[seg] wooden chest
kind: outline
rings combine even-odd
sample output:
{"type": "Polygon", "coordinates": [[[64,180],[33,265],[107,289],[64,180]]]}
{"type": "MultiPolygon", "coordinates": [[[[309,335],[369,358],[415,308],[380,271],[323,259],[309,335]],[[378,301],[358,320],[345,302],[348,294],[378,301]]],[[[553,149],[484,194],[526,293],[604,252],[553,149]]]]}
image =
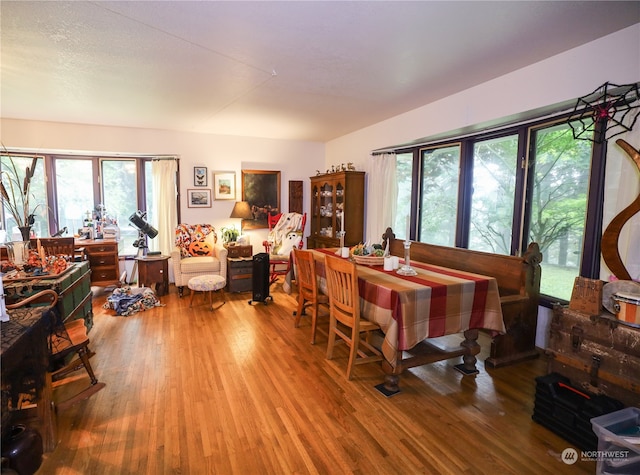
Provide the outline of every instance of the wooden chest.
{"type": "Polygon", "coordinates": [[[91,283],[90,278],[91,274],[88,261],[78,263],[74,263],[64,272],[57,276],[46,276],[36,279],[7,281],[4,285],[7,302],[12,303],[23,299],[40,291],[48,289],[54,290],[58,295],[57,307],[64,321],[73,320],[83,318],[89,331],[93,324],[92,299],[91,283]]]}
{"type": "Polygon", "coordinates": [[[613,315],[606,312],[595,316],[589,316],[561,306],[555,306],[550,329],[548,354],[549,358],[549,372],[555,372],[567,377],[575,384],[592,393],[605,395],[619,400],[627,406],[640,404],[640,329],[620,321],[613,315]]]}
{"type": "Polygon", "coordinates": [[[251,258],[253,254],[252,249],[252,245],[235,245],[231,246],[225,245],[224,247],[227,249],[228,253],[227,257],[232,258],[247,257],[251,258]]]}

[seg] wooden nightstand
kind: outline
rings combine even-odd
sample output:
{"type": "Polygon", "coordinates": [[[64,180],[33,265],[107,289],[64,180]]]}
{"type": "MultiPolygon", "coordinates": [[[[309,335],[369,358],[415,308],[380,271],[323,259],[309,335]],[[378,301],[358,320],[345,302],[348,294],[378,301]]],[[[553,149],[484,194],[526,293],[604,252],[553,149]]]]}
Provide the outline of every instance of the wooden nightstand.
{"type": "Polygon", "coordinates": [[[253,257],[227,257],[227,270],[228,274],[227,279],[227,292],[246,292],[252,290],[253,261],[253,257]]]}
{"type": "Polygon", "coordinates": [[[137,257],[136,260],[138,264],[138,287],[147,286],[151,287],[155,284],[155,291],[157,296],[167,295],[169,286],[168,279],[168,256],[158,255],[153,256],[149,256],[137,257]]]}

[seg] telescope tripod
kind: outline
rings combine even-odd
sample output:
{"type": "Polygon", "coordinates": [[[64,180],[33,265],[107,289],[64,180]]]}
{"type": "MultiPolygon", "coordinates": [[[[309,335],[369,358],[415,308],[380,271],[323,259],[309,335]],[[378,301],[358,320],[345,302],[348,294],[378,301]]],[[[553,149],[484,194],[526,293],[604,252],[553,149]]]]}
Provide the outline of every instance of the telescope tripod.
{"type": "Polygon", "coordinates": [[[138,235],[138,239],[132,245],[137,248],[137,253],[134,262],[132,270],[128,283],[130,286],[134,281],[134,277],[138,278],[138,258],[144,257],[144,250],[148,248],[146,244],[145,233],[139,230],[138,235]]]}

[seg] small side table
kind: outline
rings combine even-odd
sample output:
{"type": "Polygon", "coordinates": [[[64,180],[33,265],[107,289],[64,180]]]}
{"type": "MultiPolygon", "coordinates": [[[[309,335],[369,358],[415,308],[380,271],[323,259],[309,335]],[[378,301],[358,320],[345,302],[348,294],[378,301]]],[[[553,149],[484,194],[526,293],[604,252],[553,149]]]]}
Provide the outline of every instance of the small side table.
{"type": "Polygon", "coordinates": [[[169,256],[159,255],[152,256],[145,256],[136,258],[138,265],[138,287],[147,286],[151,287],[155,284],[155,291],[157,296],[167,295],[169,286],[168,279],[168,262],[169,256]]]}
{"type": "Polygon", "coordinates": [[[228,292],[246,292],[252,290],[253,260],[251,257],[240,257],[232,258],[228,257],[227,260],[227,288],[228,292]]]}

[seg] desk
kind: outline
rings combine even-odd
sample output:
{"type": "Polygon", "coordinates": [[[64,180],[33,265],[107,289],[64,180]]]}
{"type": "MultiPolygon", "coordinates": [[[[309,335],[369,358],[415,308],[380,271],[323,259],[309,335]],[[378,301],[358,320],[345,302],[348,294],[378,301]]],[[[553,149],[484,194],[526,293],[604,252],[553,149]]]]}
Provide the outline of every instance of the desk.
{"type": "Polygon", "coordinates": [[[76,248],[83,248],[91,267],[91,285],[103,287],[119,285],[119,242],[115,240],[103,239],[105,240],[75,239],[76,248]]]}
{"type": "Polygon", "coordinates": [[[38,416],[42,424],[41,433],[43,440],[44,450],[48,452],[55,448],[56,440],[56,422],[52,399],[51,376],[47,371],[49,350],[47,342],[48,330],[48,325],[44,318],[42,309],[35,307],[9,310],[10,320],[1,324],[2,391],[8,391],[11,397],[11,401],[7,401],[7,408],[3,400],[2,411],[2,430],[10,428],[11,409],[16,409],[18,399],[20,394],[31,394],[37,406],[38,416]]]}
{"type": "MultiPolygon", "coordinates": [[[[462,355],[464,363],[456,368],[466,373],[476,373],[475,364],[480,348],[477,342],[478,328],[501,333],[505,332],[497,283],[494,278],[416,262],[411,262],[412,267],[417,271],[418,276],[400,276],[394,271],[384,271],[382,267],[357,265],[362,315],[368,320],[379,323],[385,335],[382,345],[383,365],[386,374],[385,387],[390,393],[397,392],[398,376],[404,369],[462,355]],[[444,351],[432,347],[422,349],[424,340],[464,332],[465,336],[460,348],[444,351]],[[404,358],[404,352],[417,349],[410,357],[404,358]]],[[[325,255],[335,255],[335,249],[317,249],[312,251],[316,260],[319,288],[323,293],[327,293],[324,262],[325,255]]]]}

